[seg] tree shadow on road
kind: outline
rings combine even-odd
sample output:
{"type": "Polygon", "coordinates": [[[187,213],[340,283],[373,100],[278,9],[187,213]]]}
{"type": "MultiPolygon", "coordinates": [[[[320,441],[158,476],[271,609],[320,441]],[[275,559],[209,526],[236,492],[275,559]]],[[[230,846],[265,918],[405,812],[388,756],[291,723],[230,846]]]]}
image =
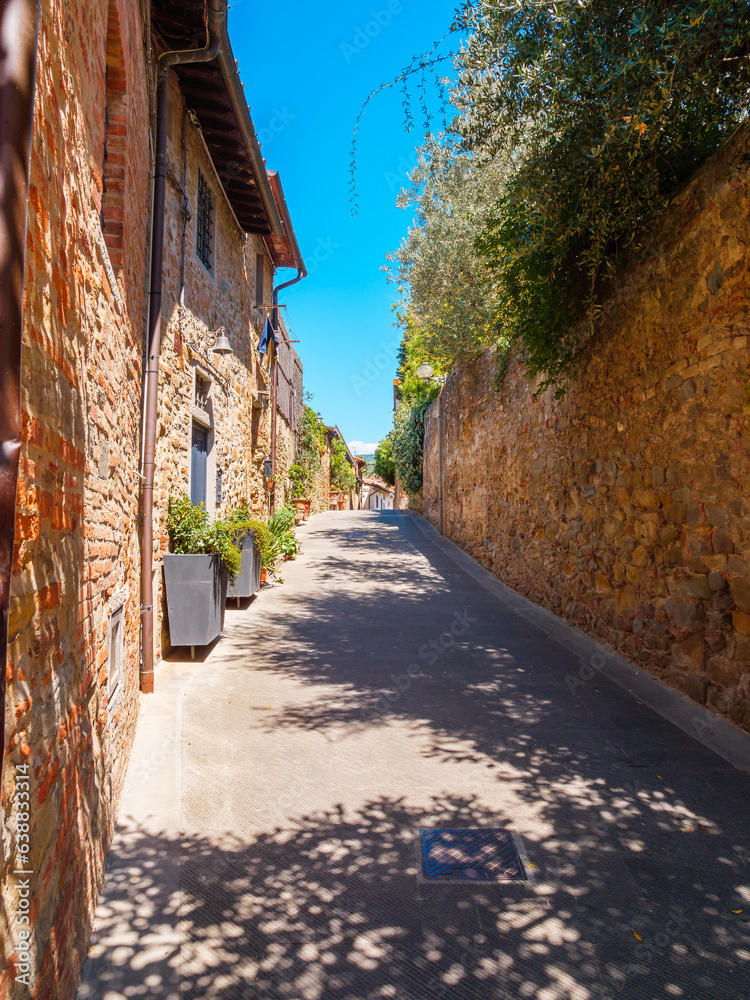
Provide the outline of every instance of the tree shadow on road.
{"type": "MultiPolygon", "coordinates": [[[[402,1000],[656,1000],[742,1000],[746,996],[750,886],[750,778],[644,707],[529,623],[513,616],[451,564],[424,548],[405,517],[373,528],[352,517],[351,538],[324,524],[315,531],[331,543],[325,553],[316,547],[307,564],[317,585],[280,591],[230,632],[214,657],[198,703],[185,712],[196,757],[188,774],[187,805],[194,816],[209,813],[195,769],[240,759],[237,776],[273,804],[257,827],[239,818],[231,832],[183,836],[179,898],[161,899],[168,912],[181,912],[184,946],[169,957],[181,979],[181,997],[215,1000],[373,1000],[390,996],[402,1000]],[[419,827],[491,827],[520,830],[532,864],[535,884],[418,885],[416,842],[419,827]],[[330,761],[338,762],[395,746],[402,752],[377,793],[332,797],[330,810],[309,808],[330,761]],[[238,776],[263,764],[268,745],[288,755],[275,786],[238,776]],[[200,718],[220,695],[243,709],[234,717],[223,715],[220,739],[200,718]],[[277,705],[256,705],[258,684],[271,674],[280,691],[277,705]],[[420,757],[441,765],[423,786],[420,757]],[[305,747],[314,747],[329,759],[304,758],[305,747]]],[[[116,912],[137,889],[145,901],[162,893],[158,861],[144,870],[144,847],[165,853],[144,831],[132,830],[112,886],[116,912]]],[[[112,952],[122,971],[138,963],[144,990],[127,996],[161,997],[159,956],[145,956],[135,937],[132,946],[112,952]]]]}

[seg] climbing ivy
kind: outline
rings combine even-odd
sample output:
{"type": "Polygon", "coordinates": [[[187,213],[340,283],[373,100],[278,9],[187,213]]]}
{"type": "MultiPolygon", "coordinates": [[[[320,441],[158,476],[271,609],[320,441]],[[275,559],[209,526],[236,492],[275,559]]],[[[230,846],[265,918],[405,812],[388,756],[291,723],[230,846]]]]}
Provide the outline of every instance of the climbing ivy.
{"type": "Polygon", "coordinates": [[[396,466],[393,454],[393,441],[394,433],[392,430],[388,436],[379,442],[375,450],[374,463],[374,474],[391,486],[395,485],[396,466]]]}
{"type": "Polygon", "coordinates": [[[431,401],[427,400],[413,404],[401,403],[398,408],[394,420],[394,428],[392,448],[394,462],[399,474],[403,488],[410,496],[420,492],[422,487],[423,469],[424,414],[431,401]]]}
{"type": "Polygon", "coordinates": [[[356,485],[356,478],[349,462],[345,443],[338,437],[333,443],[330,462],[331,484],[331,489],[348,492],[354,489],[356,485]]]}

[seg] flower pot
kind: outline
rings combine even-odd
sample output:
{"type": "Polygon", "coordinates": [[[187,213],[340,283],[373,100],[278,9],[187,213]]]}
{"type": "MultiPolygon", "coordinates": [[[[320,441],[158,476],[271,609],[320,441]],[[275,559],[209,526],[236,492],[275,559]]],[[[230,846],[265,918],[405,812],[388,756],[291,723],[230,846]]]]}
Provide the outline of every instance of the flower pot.
{"type": "Polygon", "coordinates": [[[295,523],[299,524],[309,515],[310,505],[310,500],[307,498],[294,498],[293,502],[295,509],[295,523]]]}
{"type": "Polygon", "coordinates": [[[241,568],[235,580],[228,585],[227,598],[243,598],[253,596],[260,587],[260,553],[252,531],[248,531],[240,546],[241,552],[241,568]]]}
{"type": "Polygon", "coordinates": [[[192,555],[167,553],[163,560],[170,638],[173,646],[200,646],[209,644],[220,635],[223,625],[228,576],[218,554],[204,554],[192,555]]]}
{"type": "Polygon", "coordinates": [[[267,572],[266,568],[262,567],[260,571],[260,583],[262,584],[266,582],[267,572]]]}

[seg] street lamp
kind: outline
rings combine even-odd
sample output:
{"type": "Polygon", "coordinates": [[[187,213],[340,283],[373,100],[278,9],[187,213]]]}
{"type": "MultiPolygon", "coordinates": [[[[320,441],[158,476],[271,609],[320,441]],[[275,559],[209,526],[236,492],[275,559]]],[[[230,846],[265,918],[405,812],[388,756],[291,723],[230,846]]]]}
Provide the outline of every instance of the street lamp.
{"type": "Polygon", "coordinates": [[[426,381],[431,381],[434,376],[434,368],[427,362],[423,362],[418,366],[417,373],[420,378],[426,381]]]}

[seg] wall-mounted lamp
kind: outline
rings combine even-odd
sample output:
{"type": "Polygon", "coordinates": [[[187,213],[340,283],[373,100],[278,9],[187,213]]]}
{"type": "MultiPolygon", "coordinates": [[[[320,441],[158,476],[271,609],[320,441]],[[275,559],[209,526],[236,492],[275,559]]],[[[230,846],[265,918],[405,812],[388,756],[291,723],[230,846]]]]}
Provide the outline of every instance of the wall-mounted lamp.
{"type": "Polygon", "coordinates": [[[445,376],[436,376],[432,365],[428,362],[422,362],[417,369],[417,374],[424,382],[434,382],[445,383],[445,376]]]}
{"type": "Polygon", "coordinates": [[[221,326],[215,331],[209,333],[208,338],[209,346],[213,352],[222,356],[234,353],[226,333],[225,327],[221,326]]]}

